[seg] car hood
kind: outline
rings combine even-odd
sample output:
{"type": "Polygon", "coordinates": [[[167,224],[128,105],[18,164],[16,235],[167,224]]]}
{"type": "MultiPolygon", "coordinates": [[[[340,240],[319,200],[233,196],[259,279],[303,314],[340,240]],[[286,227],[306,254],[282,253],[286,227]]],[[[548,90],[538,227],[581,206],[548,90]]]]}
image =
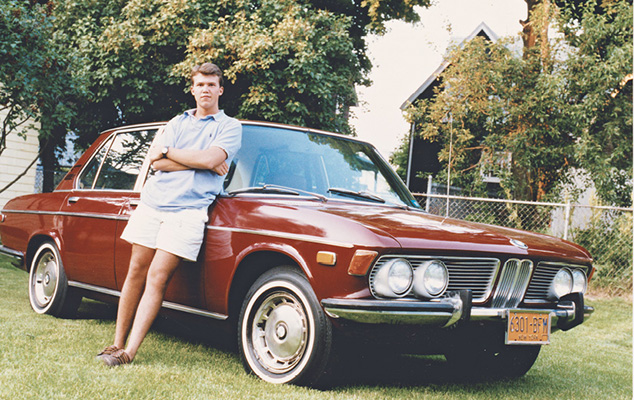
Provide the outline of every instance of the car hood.
{"type": "Polygon", "coordinates": [[[580,262],[591,262],[590,254],[580,246],[551,236],[514,229],[435,216],[422,211],[373,206],[349,207],[330,206],[322,208],[322,212],[338,216],[350,220],[374,230],[379,230],[394,238],[404,249],[423,249],[433,251],[454,251],[462,253],[483,252],[509,254],[520,256],[532,256],[570,260],[574,259],[580,262]]]}
{"type": "Polygon", "coordinates": [[[216,204],[211,225],[254,232],[261,232],[267,235],[308,239],[319,242],[337,243],[349,246],[372,248],[382,248],[388,251],[403,251],[407,253],[448,254],[459,256],[472,256],[479,255],[509,257],[529,257],[587,264],[591,262],[590,254],[582,247],[555,237],[513,229],[435,216],[419,210],[403,209],[350,202],[295,200],[255,196],[242,196],[231,198],[221,198],[216,204]]]}

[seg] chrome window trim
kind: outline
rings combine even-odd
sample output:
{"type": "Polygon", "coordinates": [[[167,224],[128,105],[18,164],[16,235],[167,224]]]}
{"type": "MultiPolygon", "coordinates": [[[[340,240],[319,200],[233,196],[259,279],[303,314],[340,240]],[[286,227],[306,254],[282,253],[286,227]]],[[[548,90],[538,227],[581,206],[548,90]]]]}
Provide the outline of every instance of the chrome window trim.
{"type": "MultiPolygon", "coordinates": [[[[158,131],[166,125],[166,123],[151,123],[147,124],[135,125],[113,130],[104,141],[93,153],[90,158],[86,161],[77,175],[73,186],[74,190],[85,191],[111,191],[108,189],[94,189],[94,186],[101,170],[101,168],[114,142],[114,140],[111,141],[107,152],[104,158],[101,162],[91,188],[78,188],[79,179],[86,167],[111,138],[119,134],[155,129],[158,131]]],[[[133,189],[132,192],[140,192],[148,173],[150,164],[146,153],[146,155],[133,189]],[[144,179],[140,179],[142,175],[144,179]]],[[[119,190],[129,192],[131,190],[112,189],[112,190],[119,190]]],[[[106,132],[105,130],[102,134],[106,132]]]]}
{"type": "MultiPolygon", "coordinates": [[[[163,300],[162,307],[165,308],[188,313],[220,320],[227,320],[228,315],[208,311],[197,308],[166,301],[163,300]]],[[[116,297],[121,297],[121,292],[116,290],[110,289],[88,284],[75,281],[68,281],[68,285],[74,287],[90,291],[104,294],[116,297]]]]}
{"type": "Polygon", "coordinates": [[[24,210],[3,210],[4,213],[21,214],[50,215],[53,216],[64,216],[79,217],[94,218],[112,220],[125,220],[129,219],[129,216],[97,213],[88,213],[72,212],[50,211],[24,210]]]}

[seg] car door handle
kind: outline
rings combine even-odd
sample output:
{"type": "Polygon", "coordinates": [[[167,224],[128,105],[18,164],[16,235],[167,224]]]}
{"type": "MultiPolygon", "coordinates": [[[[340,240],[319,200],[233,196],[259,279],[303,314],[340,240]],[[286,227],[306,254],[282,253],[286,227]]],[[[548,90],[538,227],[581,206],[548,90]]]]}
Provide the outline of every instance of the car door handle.
{"type": "Polygon", "coordinates": [[[68,198],[68,203],[75,203],[79,201],[79,197],[75,196],[68,198]]]}
{"type": "Polygon", "coordinates": [[[136,207],[137,206],[140,204],[140,199],[130,199],[129,202],[130,206],[136,207]]]}

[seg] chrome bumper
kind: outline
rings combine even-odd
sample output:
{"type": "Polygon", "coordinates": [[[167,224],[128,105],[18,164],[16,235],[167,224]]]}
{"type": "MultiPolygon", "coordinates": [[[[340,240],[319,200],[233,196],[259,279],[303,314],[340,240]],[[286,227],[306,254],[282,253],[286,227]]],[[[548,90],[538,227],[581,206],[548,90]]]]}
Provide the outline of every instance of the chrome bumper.
{"type": "MultiPolygon", "coordinates": [[[[348,299],[324,299],[321,303],[328,315],[333,318],[371,324],[401,324],[446,327],[451,326],[462,320],[495,322],[506,320],[508,313],[508,309],[472,307],[470,303],[470,296],[465,296],[457,293],[447,297],[426,302],[418,301],[348,299]]],[[[524,311],[546,311],[550,313],[553,330],[559,329],[567,330],[583,322],[594,312],[594,308],[583,305],[583,296],[579,294],[580,299],[570,299],[562,298],[557,307],[548,309],[538,308],[520,308],[524,311]]]]}
{"type": "Polygon", "coordinates": [[[23,265],[24,261],[24,254],[21,252],[14,250],[2,245],[0,245],[0,254],[3,254],[9,256],[13,258],[12,262],[14,266],[19,267],[23,265]]]}

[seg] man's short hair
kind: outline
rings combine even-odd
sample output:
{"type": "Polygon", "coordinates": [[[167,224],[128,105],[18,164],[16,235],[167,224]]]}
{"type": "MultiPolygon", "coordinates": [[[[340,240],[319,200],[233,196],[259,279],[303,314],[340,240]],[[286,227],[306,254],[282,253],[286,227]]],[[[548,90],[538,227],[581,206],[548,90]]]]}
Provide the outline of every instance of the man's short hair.
{"type": "Polygon", "coordinates": [[[192,82],[193,84],[193,79],[195,75],[199,74],[215,76],[219,76],[219,83],[222,88],[224,83],[222,70],[216,65],[212,63],[203,63],[203,64],[192,67],[191,76],[192,82]]]}

